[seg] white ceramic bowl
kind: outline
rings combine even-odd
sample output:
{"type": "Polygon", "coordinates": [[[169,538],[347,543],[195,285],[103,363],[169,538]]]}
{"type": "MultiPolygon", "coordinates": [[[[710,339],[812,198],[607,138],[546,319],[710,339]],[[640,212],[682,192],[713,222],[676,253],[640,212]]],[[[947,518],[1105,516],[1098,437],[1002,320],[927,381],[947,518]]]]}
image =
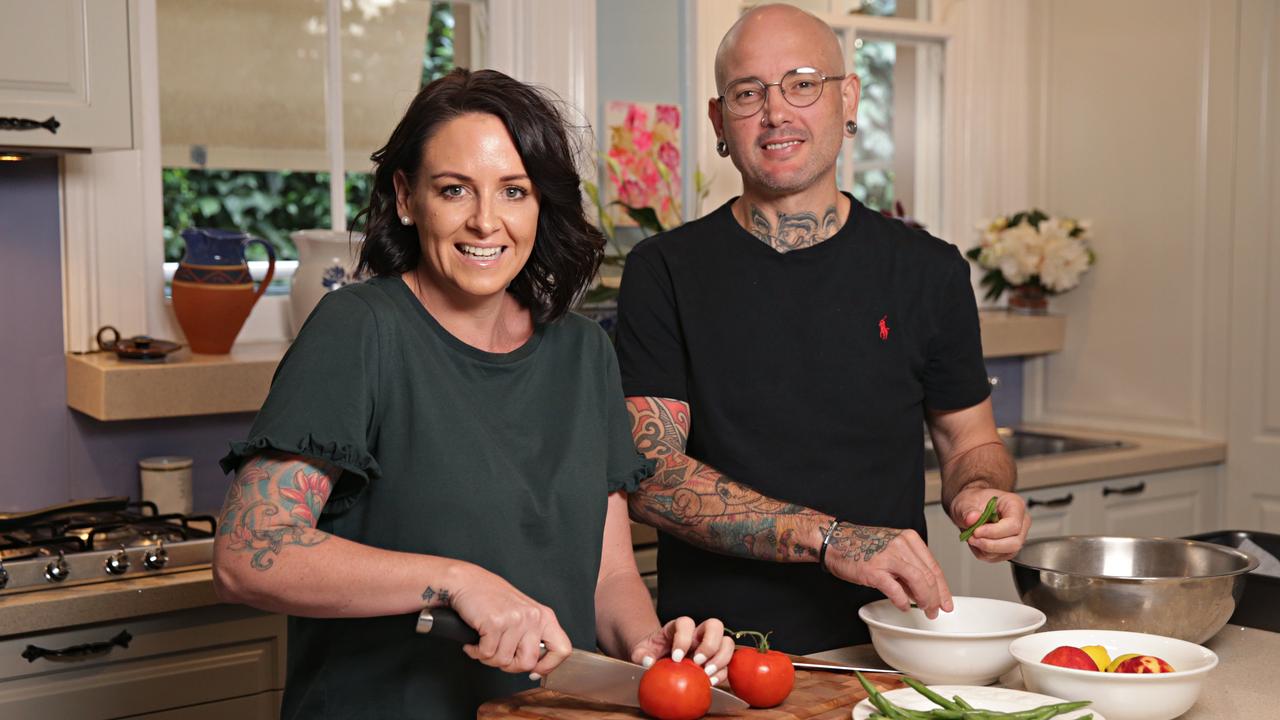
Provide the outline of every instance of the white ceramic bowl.
{"type": "Polygon", "coordinates": [[[880,657],[891,666],[927,684],[984,685],[992,683],[1001,675],[1015,667],[1016,661],[1009,651],[1010,642],[1016,638],[1031,634],[1046,622],[1044,613],[1029,606],[1001,600],[971,597],[954,597],[954,612],[940,613],[936,619],[930,621],[920,609],[901,612],[886,599],[860,607],[859,616],[868,625],[873,646],[880,657]]]}
{"type": "Polygon", "coordinates": [[[1170,637],[1125,631],[1082,629],[1043,632],[1021,638],[1011,644],[1010,651],[1019,663],[1027,690],[1072,700],[1092,700],[1092,706],[1111,720],[1169,720],[1185,713],[1197,700],[1205,678],[1218,662],[1217,654],[1199,645],[1170,637]],[[1144,674],[1095,672],[1045,664],[1039,661],[1052,649],[1063,646],[1102,645],[1112,658],[1129,653],[1152,655],[1165,660],[1176,670],[1172,673],[1144,674]]]}

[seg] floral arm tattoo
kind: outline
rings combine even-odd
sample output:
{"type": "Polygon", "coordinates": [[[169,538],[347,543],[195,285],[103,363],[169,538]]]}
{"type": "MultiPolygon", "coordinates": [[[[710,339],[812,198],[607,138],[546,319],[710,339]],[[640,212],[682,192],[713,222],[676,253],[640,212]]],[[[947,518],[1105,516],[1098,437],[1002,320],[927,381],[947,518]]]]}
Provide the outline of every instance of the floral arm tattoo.
{"type": "Polygon", "coordinates": [[[220,518],[218,534],[226,539],[225,549],[234,553],[249,555],[251,567],[263,571],[270,570],[287,546],[310,547],[325,541],[330,535],[315,528],[317,519],[341,470],[321,461],[278,453],[264,453],[242,465],[228,492],[220,518]]]}
{"type": "Polygon", "coordinates": [[[728,478],[713,468],[686,455],[685,450],[690,422],[687,405],[681,401],[648,397],[628,397],[627,404],[633,420],[633,434],[638,450],[657,463],[655,475],[628,497],[630,514],[636,519],[654,526],[699,547],[730,555],[777,561],[811,561],[817,558],[815,551],[802,543],[804,532],[820,523],[822,514],[802,506],[774,500],[728,478]]]}
{"type": "MultiPolygon", "coordinates": [[[[633,420],[633,436],[638,450],[657,463],[656,473],[627,498],[631,516],[701,548],[730,555],[782,562],[816,562],[819,552],[803,543],[804,534],[816,527],[827,528],[831,517],[799,505],[774,500],[728,478],[715,469],[685,454],[690,424],[688,404],[674,399],[632,396],[625,399],[633,420]]],[[[882,552],[903,530],[842,522],[830,533],[827,564],[836,556],[852,562],[867,562],[882,552]]]]}

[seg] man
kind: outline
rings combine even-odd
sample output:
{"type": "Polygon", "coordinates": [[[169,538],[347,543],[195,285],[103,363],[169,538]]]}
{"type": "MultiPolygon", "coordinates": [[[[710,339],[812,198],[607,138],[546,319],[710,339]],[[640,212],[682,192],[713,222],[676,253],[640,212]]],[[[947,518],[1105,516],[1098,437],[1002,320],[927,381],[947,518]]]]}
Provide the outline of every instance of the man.
{"type": "Polygon", "coordinates": [[[980,528],[968,542],[975,556],[994,562],[1012,557],[1024,542],[1030,519],[1013,488],[1016,468],[995,431],[968,266],[955,247],[872,211],[837,189],[835,167],[842,139],[854,135],[860,81],[843,70],[843,56],[833,31],[818,19],[788,5],[766,5],[746,13],[725,36],[715,58],[718,96],[708,104],[720,155],[730,157],[742,175],[743,194],[707,217],[639,244],[628,258],[619,304],[618,351],[637,445],[659,468],[629,499],[631,517],[659,528],[659,615],[719,616],[734,630],[772,630],[779,648],[799,654],[868,641],[856,609],[883,594],[904,611],[913,601],[931,617],[954,608],[946,580],[924,541],[923,420],[927,422],[942,464],[943,504],[958,527],[974,523],[991,497],[998,498],[999,521],[980,528]]]}

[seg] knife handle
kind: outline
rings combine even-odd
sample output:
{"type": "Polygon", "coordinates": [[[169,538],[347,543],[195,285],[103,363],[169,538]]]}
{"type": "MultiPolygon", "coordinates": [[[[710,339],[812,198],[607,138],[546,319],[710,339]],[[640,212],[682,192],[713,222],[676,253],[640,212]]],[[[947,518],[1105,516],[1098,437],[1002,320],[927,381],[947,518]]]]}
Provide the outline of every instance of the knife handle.
{"type": "Polygon", "coordinates": [[[434,637],[455,641],[462,644],[477,644],[480,638],[478,632],[465,623],[452,608],[439,607],[437,608],[424,608],[419,615],[416,631],[421,634],[429,634],[434,637]]]}

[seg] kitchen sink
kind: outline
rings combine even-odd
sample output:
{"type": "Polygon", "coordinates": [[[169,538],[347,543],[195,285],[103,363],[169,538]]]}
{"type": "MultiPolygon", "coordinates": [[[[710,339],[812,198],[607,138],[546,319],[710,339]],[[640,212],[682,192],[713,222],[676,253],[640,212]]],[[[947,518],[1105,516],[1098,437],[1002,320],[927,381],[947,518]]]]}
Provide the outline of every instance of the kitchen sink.
{"type": "MultiPolygon", "coordinates": [[[[1009,428],[999,428],[999,434],[1014,459],[1038,457],[1090,451],[1117,449],[1131,447],[1128,443],[1115,440],[1102,440],[1020,430],[1009,428]]],[[[931,442],[926,436],[925,460],[924,465],[926,470],[938,470],[937,456],[931,442]]]]}

